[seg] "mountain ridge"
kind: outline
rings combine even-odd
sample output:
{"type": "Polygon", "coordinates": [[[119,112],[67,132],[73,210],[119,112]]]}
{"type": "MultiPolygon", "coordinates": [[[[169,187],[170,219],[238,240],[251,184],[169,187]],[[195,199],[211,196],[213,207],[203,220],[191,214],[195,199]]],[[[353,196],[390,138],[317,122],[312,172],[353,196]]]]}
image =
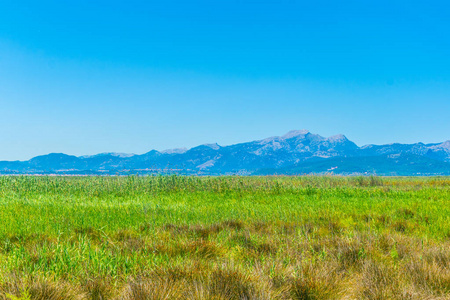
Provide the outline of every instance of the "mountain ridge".
{"type": "Polygon", "coordinates": [[[200,145],[189,149],[185,148],[168,149],[163,151],[152,150],[142,155],[110,152],[93,155],[75,156],[62,153],[52,153],[35,157],[27,161],[0,161],[0,174],[94,174],[156,174],[217,175],[236,174],[247,175],[270,174],[304,174],[317,173],[354,174],[405,175],[450,175],[450,140],[440,143],[426,144],[422,143],[406,144],[395,143],[383,145],[370,144],[359,147],[342,134],[326,137],[303,130],[293,130],[281,136],[274,136],[259,140],[223,146],[216,143],[200,145]]]}

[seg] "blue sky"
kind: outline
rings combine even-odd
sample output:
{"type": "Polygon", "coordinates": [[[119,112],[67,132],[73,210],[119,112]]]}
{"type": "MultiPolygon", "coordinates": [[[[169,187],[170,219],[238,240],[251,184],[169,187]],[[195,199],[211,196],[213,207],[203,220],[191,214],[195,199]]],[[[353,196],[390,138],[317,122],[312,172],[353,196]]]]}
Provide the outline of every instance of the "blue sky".
{"type": "Polygon", "coordinates": [[[283,134],[292,129],[305,129],[326,136],[342,133],[359,145],[389,143],[438,142],[450,139],[450,24],[448,1],[305,1],[288,0],[268,1],[239,0],[217,1],[18,1],[2,0],[0,4],[0,160],[21,160],[52,152],[62,152],[75,155],[115,152],[143,153],[153,149],[160,150],[216,142],[225,145],[283,134]]]}

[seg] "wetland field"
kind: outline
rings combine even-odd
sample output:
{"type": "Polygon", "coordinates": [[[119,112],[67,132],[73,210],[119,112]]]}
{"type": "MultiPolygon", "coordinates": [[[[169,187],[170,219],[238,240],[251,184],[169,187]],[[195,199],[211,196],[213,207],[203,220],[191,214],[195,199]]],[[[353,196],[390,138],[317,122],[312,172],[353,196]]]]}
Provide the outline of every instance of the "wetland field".
{"type": "Polygon", "coordinates": [[[0,299],[217,299],[450,299],[450,177],[346,177],[342,176],[258,177],[225,176],[221,177],[171,176],[87,177],[14,176],[1,176],[0,184],[0,299]]]}

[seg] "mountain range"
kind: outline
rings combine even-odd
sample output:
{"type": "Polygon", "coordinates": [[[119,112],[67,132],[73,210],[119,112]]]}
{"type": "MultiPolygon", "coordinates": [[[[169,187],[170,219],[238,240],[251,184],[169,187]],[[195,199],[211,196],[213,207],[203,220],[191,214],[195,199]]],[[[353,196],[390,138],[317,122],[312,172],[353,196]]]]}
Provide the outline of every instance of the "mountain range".
{"type": "Polygon", "coordinates": [[[142,155],[119,153],[105,153],[87,156],[75,156],[59,153],[54,153],[35,157],[27,161],[0,161],[0,174],[56,174],[79,175],[168,174],[203,175],[225,175],[229,174],[252,175],[279,175],[320,174],[327,173],[347,175],[356,174],[372,174],[393,176],[442,175],[450,175],[450,141],[432,144],[415,143],[407,144],[367,145],[360,147],[341,134],[329,137],[323,137],[305,130],[293,130],[282,136],[278,136],[255,141],[225,146],[214,144],[205,144],[189,149],[184,148],[161,151],[152,150],[142,155]]]}

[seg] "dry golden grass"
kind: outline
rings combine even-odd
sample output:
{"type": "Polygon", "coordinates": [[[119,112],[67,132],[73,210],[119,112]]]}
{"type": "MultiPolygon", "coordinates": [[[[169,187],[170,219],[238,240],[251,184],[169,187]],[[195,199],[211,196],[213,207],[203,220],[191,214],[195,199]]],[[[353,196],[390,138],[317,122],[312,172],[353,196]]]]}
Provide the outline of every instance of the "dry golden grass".
{"type": "MultiPolygon", "coordinates": [[[[238,234],[230,234],[230,242],[239,245],[228,250],[216,242],[203,238],[203,228],[221,228],[221,223],[208,227],[195,226],[183,229],[188,235],[201,229],[201,233],[173,246],[160,244],[159,252],[170,257],[188,257],[181,265],[170,267],[159,267],[114,285],[111,278],[93,278],[80,285],[58,280],[36,276],[28,278],[10,274],[0,287],[3,299],[15,299],[10,296],[15,295],[19,299],[202,299],[448,299],[450,292],[450,242],[422,244],[421,240],[394,233],[377,236],[365,233],[350,238],[339,234],[333,235],[325,234],[312,240],[293,237],[294,233],[286,233],[281,237],[272,234],[265,243],[258,244],[251,239],[252,232],[262,224],[240,227],[238,234]],[[261,255],[267,255],[263,260],[261,255]]],[[[162,230],[174,231],[174,226],[164,226],[162,230]]],[[[132,245],[131,249],[135,250],[139,249],[132,245]]]]}

